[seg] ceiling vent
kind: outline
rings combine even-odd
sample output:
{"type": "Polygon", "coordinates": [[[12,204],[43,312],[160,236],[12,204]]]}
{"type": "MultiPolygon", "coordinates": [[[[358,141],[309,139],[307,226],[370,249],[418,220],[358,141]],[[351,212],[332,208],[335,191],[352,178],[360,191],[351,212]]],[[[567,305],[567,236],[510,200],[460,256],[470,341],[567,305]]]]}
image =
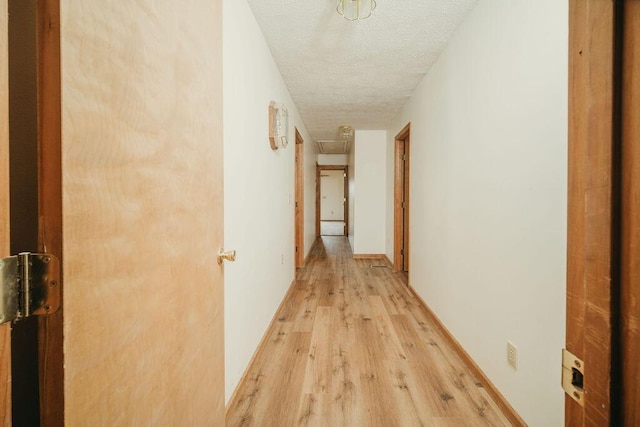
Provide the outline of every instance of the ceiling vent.
{"type": "Polygon", "coordinates": [[[319,153],[324,154],[348,154],[351,141],[353,141],[355,132],[352,126],[346,125],[340,125],[338,129],[335,140],[317,140],[319,153]]]}
{"type": "Polygon", "coordinates": [[[318,149],[320,154],[348,154],[349,150],[350,142],[348,141],[326,140],[317,140],[318,149]]]}

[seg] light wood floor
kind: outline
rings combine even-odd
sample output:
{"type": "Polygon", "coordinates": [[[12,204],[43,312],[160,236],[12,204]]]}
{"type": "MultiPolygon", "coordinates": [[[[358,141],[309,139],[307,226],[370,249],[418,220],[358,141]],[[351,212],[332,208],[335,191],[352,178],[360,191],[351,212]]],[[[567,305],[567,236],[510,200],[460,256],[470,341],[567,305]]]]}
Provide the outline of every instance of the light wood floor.
{"type": "Polygon", "coordinates": [[[405,276],[386,268],[371,268],[371,264],[380,265],[378,260],[354,260],[346,237],[323,237],[322,242],[315,247],[306,267],[298,271],[296,281],[278,313],[264,343],[230,404],[227,415],[228,426],[435,426],[497,426],[510,425],[478,381],[465,366],[412,296],[407,292],[405,276]]]}

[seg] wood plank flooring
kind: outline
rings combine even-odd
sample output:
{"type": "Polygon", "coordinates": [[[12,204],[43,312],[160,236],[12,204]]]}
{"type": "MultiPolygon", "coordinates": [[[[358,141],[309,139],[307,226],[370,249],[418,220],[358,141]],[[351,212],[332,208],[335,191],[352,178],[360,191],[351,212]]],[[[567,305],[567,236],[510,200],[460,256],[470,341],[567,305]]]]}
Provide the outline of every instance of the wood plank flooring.
{"type": "Polygon", "coordinates": [[[268,335],[229,405],[226,426],[506,426],[510,425],[481,384],[466,367],[407,289],[405,276],[388,268],[370,267],[383,262],[375,260],[354,260],[346,237],[324,237],[316,245],[305,268],[298,270],[296,281],[278,313],[268,335]]]}

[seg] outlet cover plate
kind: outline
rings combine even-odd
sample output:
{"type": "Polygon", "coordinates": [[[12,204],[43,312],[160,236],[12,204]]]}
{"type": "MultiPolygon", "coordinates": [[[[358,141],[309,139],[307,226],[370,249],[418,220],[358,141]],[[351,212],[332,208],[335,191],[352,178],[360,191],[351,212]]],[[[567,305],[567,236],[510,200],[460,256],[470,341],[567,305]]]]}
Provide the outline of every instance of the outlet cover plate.
{"type": "Polygon", "coordinates": [[[518,352],[517,348],[512,342],[508,341],[507,344],[507,360],[508,364],[516,370],[517,370],[518,364],[518,352]]]}

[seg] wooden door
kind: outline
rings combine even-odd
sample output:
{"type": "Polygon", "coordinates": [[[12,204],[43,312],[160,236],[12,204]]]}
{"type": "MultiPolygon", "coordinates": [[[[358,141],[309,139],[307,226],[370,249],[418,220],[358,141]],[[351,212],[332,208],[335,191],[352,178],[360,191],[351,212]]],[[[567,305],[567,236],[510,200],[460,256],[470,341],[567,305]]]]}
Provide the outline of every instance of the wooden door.
{"type": "Polygon", "coordinates": [[[410,162],[409,156],[410,150],[410,122],[400,132],[395,138],[394,209],[394,269],[398,271],[409,272],[409,208],[410,162]]]}
{"type": "MultiPolygon", "coordinates": [[[[60,10],[56,0],[44,0],[41,25],[53,30],[40,41],[47,44],[61,27],[60,37],[40,56],[40,61],[55,67],[56,48],[62,48],[61,82],[50,78],[39,83],[39,125],[46,141],[40,164],[40,203],[49,206],[43,221],[43,242],[53,241],[48,250],[64,245],[58,254],[63,260],[64,316],[64,370],[64,383],[48,384],[50,364],[62,364],[62,359],[41,361],[41,391],[57,386],[64,390],[64,406],[43,411],[43,425],[61,425],[63,412],[66,425],[224,425],[223,269],[215,260],[222,241],[222,171],[221,0],[197,0],[184,5],[167,0],[128,2],[63,2],[60,10]],[[63,206],[45,202],[58,191],[63,206]],[[56,164],[63,164],[62,176],[55,180],[56,164]]],[[[8,256],[8,238],[7,55],[7,0],[0,0],[0,255],[8,256]]],[[[11,425],[9,326],[0,326],[0,425],[11,425]]],[[[41,342],[54,336],[49,319],[41,323],[41,342]]],[[[45,348],[63,345],[46,342],[45,348]]]]}
{"type": "Polygon", "coordinates": [[[61,2],[64,275],[65,293],[65,422],[69,425],[224,425],[223,310],[223,273],[215,258],[223,242],[221,28],[221,0],[108,2],[92,0],[61,2]]]}

